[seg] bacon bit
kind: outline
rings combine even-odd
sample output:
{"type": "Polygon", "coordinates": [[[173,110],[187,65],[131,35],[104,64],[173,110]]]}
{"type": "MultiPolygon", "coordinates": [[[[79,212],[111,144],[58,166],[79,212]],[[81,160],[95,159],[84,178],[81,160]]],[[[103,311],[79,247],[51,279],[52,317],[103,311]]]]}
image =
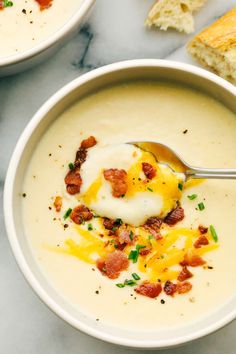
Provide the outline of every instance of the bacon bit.
{"type": "Polygon", "coordinates": [[[208,232],[208,228],[201,225],[199,225],[198,229],[201,234],[204,234],[208,232]]]}
{"type": "Polygon", "coordinates": [[[162,237],[160,233],[160,229],[163,221],[160,218],[156,217],[150,217],[146,222],[144,225],[144,228],[148,231],[154,236],[156,240],[161,239],[162,237]]]}
{"type": "Polygon", "coordinates": [[[181,282],[185,281],[187,279],[191,278],[193,275],[188,269],[186,266],[184,266],[179,274],[177,279],[181,282]]]}
{"type": "Polygon", "coordinates": [[[124,196],[127,191],[127,185],[126,180],[127,174],[125,170],[121,169],[106,169],[108,170],[104,170],[103,175],[104,173],[104,178],[111,183],[112,191],[112,195],[117,198],[124,196]]]}
{"type": "Polygon", "coordinates": [[[201,246],[204,246],[209,244],[209,241],[206,236],[203,235],[201,236],[195,241],[194,246],[194,247],[198,249],[199,248],[201,248],[201,246]]]}
{"type": "Polygon", "coordinates": [[[105,228],[105,229],[110,230],[112,230],[115,225],[115,221],[111,219],[107,218],[104,218],[103,220],[103,224],[105,228]]]}
{"type": "Polygon", "coordinates": [[[186,281],[186,282],[181,283],[177,283],[176,289],[177,289],[178,294],[184,294],[189,292],[192,288],[192,284],[186,281]]]}
{"type": "Polygon", "coordinates": [[[173,210],[165,217],[164,222],[170,226],[172,226],[179,222],[180,221],[184,219],[184,209],[182,207],[178,206],[173,210]]]}
{"type": "Polygon", "coordinates": [[[128,244],[130,245],[134,243],[134,237],[130,236],[131,234],[132,236],[131,230],[124,224],[122,224],[116,231],[116,235],[120,244],[128,244]]]}
{"type": "Polygon", "coordinates": [[[97,142],[94,136],[91,136],[81,142],[80,148],[83,149],[87,149],[92,147],[96,145],[97,143],[97,142]]]}
{"type": "Polygon", "coordinates": [[[87,207],[83,205],[78,205],[80,206],[75,207],[72,211],[70,215],[71,220],[77,224],[79,225],[83,223],[85,221],[91,220],[93,218],[93,214],[92,213],[87,207]]]}
{"type": "Polygon", "coordinates": [[[4,9],[4,5],[3,1],[0,1],[0,10],[4,9]]]}
{"type": "Polygon", "coordinates": [[[142,169],[146,177],[146,178],[151,179],[153,179],[156,175],[156,168],[151,165],[151,164],[144,162],[142,164],[142,169]]]}
{"type": "Polygon", "coordinates": [[[126,254],[120,251],[116,251],[114,252],[109,254],[106,259],[98,259],[97,262],[97,267],[102,273],[104,275],[111,279],[116,279],[120,274],[120,272],[125,270],[128,268],[129,262],[127,257],[126,254]]]}
{"type": "Polygon", "coordinates": [[[184,262],[183,260],[180,264],[183,266],[188,266],[195,267],[204,265],[206,263],[200,256],[191,254],[186,254],[184,257],[184,262]]]}
{"type": "Polygon", "coordinates": [[[76,157],[74,162],[74,166],[77,168],[80,168],[81,166],[85,161],[87,157],[87,150],[83,149],[80,148],[76,153],[76,157]]]}
{"type": "Polygon", "coordinates": [[[164,286],[164,292],[167,294],[165,295],[173,296],[175,294],[177,286],[172,282],[168,280],[168,282],[167,280],[164,286]]]}
{"type": "Polygon", "coordinates": [[[47,9],[52,6],[52,4],[53,0],[36,0],[36,2],[40,5],[40,9],[41,11],[45,9],[47,9]]]}
{"type": "Polygon", "coordinates": [[[151,251],[151,248],[146,248],[148,247],[141,249],[139,251],[139,255],[144,256],[148,255],[151,251]]]}
{"type": "Polygon", "coordinates": [[[56,196],[55,200],[54,201],[54,206],[56,210],[56,212],[60,212],[61,211],[62,203],[62,198],[60,196],[56,196]]]}
{"type": "Polygon", "coordinates": [[[82,181],[78,167],[68,172],[64,180],[65,180],[66,188],[68,193],[72,195],[73,195],[80,192],[80,188],[82,183],[82,181]]]}
{"type": "Polygon", "coordinates": [[[162,287],[160,283],[151,283],[148,281],[144,281],[143,283],[136,288],[134,289],[136,293],[152,298],[154,298],[158,296],[161,292],[162,291],[162,287]]]}

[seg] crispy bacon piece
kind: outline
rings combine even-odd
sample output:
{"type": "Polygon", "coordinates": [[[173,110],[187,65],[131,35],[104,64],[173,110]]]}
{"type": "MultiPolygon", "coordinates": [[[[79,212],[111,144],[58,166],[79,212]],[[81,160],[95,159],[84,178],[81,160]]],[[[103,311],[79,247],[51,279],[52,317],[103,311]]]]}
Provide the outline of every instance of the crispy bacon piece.
{"type": "Polygon", "coordinates": [[[80,188],[82,183],[82,181],[78,167],[68,172],[64,180],[65,180],[66,188],[68,193],[72,195],[73,195],[80,192],[80,188]]]}
{"type": "Polygon", "coordinates": [[[193,275],[188,269],[186,266],[184,266],[179,274],[177,279],[181,282],[182,282],[192,277],[193,275]]]}
{"type": "Polygon", "coordinates": [[[55,200],[54,201],[54,206],[56,210],[56,212],[60,212],[61,211],[62,203],[62,198],[60,196],[56,196],[55,200]]]}
{"type": "Polygon", "coordinates": [[[146,177],[146,178],[151,179],[153,179],[156,175],[156,168],[154,167],[150,164],[146,162],[143,162],[142,165],[142,169],[146,177]]]}
{"type": "Polygon", "coordinates": [[[132,231],[124,224],[122,224],[116,231],[116,235],[118,239],[119,244],[129,244],[129,245],[133,244],[134,240],[134,236],[132,231]]]}
{"type": "Polygon", "coordinates": [[[201,236],[195,241],[194,246],[194,247],[198,249],[199,248],[201,248],[201,246],[204,246],[209,244],[209,241],[206,236],[203,235],[201,236]]]}
{"type": "Polygon", "coordinates": [[[113,220],[108,218],[104,218],[103,220],[103,224],[105,228],[105,229],[110,230],[114,229],[112,228],[115,227],[115,220],[113,220]]]}
{"type": "Polygon", "coordinates": [[[116,251],[114,252],[109,254],[106,259],[99,259],[97,262],[97,267],[102,273],[104,275],[111,279],[116,279],[120,274],[120,272],[125,270],[128,268],[129,262],[126,254],[120,251],[116,251]]]}
{"type": "Polygon", "coordinates": [[[78,205],[80,206],[75,207],[72,211],[70,215],[71,220],[77,224],[79,225],[83,223],[85,221],[91,220],[93,218],[93,214],[92,213],[87,207],[83,205],[78,205]]]}
{"type": "Polygon", "coordinates": [[[148,255],[151,251],[151,248],[147,247],[145,248],[143,248],[139,250],[139,255],[144,256],[148,255]]]}
{"type": "Polygon", "coordinates": [[[96,145],[97,143],[97,142],[94,136],[91,136],[81,142],[80,148],[83,149],[87,149],[92,147],[96,145]]]}
{"type": "Polygon", "coordinates": [[[176,288],[176,289],[179,295],[180,294],[184,294],[189,292],[192,288],[192,284],[186,281],[186,282],[177,283],[176,288]]]}
{"type": "Polygon", "coordinates": [[[199,225],[198,229],[201,234],[204,234],[208,232],[208,228],[201,225],[199,225]]]}
{"type": "Polygon", "coordinates": [[[146,222],[144,225],[144,228],[153,235],[156,239],[160,239],[162,238],[160,233],[160,229],[162,224],[162,220],[160,218],[156,217],[150,217],[146,222]]]}
{"type": "Polygon", "coordinates": [[[144,281],[143,283],[136,288],[134,289],[136,293],[152,298],[154,298],[158,296],[161,292],[162,291],[162,287],[160,283],[151,283],[148,281],[144,281]]]}
{"type": "Polygon", "coordinates": [[[172,282],[168,280],[168,282],[167,280],[164,286],[164,292],[167,294],[165,295],[173,296],[175,294],[177,286],[172,282]]]}
{"type": "Polygon", "coordinates": [[[184,209],[182,207],[178,206],[174,209],[165,217],[164,222],[170,226],[172,226],[179,222],[180,221],[184,219],[184,209]]]}
{"type": "Polygon", "coordinates": [[[127,185],[126,180],[127,174],[125,170],[121,169],[106,169],[108,170],[104,170],[103,175],[104,173],[104,178],[111,183],[112,191],[113,196],[117,198],[124,196],[127,191],[127,185]]]}
{"type": "Polygon", "coordinates": [[[76,156],[74,164],[75,168],[80,168],[81,166],[85,161],[87,157],[87,150],[83,149],[80,148],[76,153],[76,156]]]}
{"type": "Polygon", "coordinates": [[[185,254],[184,259],[180,264],[183,266],[188,266],[195,267],[204,265],[206,263],[200,256],[192,254],[185,254]]]}
{"type": "Polygon", "coordinates": [[[52,4],[53,0],[36,0],[36,2],[40,5],[40,9],[41,11],[47,9],[52,6],[52,4]]]}

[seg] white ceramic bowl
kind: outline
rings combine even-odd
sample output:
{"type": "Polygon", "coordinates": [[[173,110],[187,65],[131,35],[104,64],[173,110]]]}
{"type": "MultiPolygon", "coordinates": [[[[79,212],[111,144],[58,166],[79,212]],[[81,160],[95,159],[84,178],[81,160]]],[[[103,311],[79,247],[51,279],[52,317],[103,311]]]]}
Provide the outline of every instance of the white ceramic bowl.
{"type": "Polygon", "coordinates": [[[48,58],[59,49],[71,38],[77,33],[79,27],[80,27],[84,24],[90,9],[95,2],[95,0],[83,0],[80,7],[72,17],[59,29],[45,40],[31,48],[27,50],[11,56],[0,58],[0,77],[17,73],[23,71],[32,67],[40,63],[48,58]]]}
{"type": "Polygon", "coordinates": [[[170,80],[189,85],[217,98],[236,113],[236,88],[216,75],[190,65],[160,60],[135,60],[113,64],[100,68],[78,78],[63,88],[48,100],[30,121],[20,138],[13,154],[9,167],[6,180],[4,194],[4,204],[5,220],[10,243],[14,254],[19,266],[28,282],[46,305],[63,319],[76,328],[88,334],[106,341],[130,347],[143,348],[163,348],[176,346],[206,335],[224,326],[236,317],[236,294],[220,307],[215,309],[214,313],[207,314],[190,325],[186,325],[157,331],[147,332],[128,331],[103,324],[77,311],[58,294],[48,283],[39,269],[32,255],[24,233],[21,212],[21,198],[22,184],[26,168],[36,144],[49,125],[65,109],[81,97],[108,84],[116,83],[120,81],[145,78],[170,80]]]}

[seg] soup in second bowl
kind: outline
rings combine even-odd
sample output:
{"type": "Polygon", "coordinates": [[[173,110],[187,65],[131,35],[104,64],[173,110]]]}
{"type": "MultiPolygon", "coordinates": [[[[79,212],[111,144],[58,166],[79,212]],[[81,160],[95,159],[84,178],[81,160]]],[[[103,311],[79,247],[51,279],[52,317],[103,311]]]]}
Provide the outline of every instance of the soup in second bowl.
{"type": "Polygon", "coordinates": [[[30,0],[26,1],[22,0],[15,0],[11,1],[0,1],[0,40],[1,44],[0,59],[9,56],[23,52],[30,49],[41,42],[45,40],[66,24],[69,19],[74,15],[81,5],[83,0],[70,0],[69,5],[67,1],[61,0],[30,0]]]}

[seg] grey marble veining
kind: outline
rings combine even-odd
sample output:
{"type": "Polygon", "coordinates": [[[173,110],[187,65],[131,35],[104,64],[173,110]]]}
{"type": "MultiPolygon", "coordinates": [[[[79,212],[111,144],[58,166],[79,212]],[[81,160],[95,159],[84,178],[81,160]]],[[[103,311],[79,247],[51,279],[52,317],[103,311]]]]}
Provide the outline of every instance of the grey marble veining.
{"type": "MultiPolygon", "coordinates": [[[[47,309],[40,301],[27,284],[17,267],[9,247],[3,221],[2,202],[3,185],[8,163],[18,137],[32,116],[47,98],[65,84],[85,72],[97,67],[117,61],[138,58],[164,58],[197,64],[186,54],[185,45],[191,36],[169,31],[165,33],[158,31],[145,29],[142,23],[153,0],[97,0],[97,3],[87,23],[77,36],[52,58],[45,63],[27,72],[0,80],[0,197],[1,201],[0,210],[0,354],[78,354],[96,353],[101,354],[135,354],[135,350],[126,349],[99,341],[77,331],[64,322],[47,309]]],[[[236,321],[216,333],[184,347],[165,351],[166,354],[235,354],[235,339],[236,321]]],[[[196,16],[196,31],[198,31],[235,5],[235,0],[208,0],[207,5],[196,16]]],[[[138,352],[147,354],[152,352],[147,350],[138,352]]]]}

